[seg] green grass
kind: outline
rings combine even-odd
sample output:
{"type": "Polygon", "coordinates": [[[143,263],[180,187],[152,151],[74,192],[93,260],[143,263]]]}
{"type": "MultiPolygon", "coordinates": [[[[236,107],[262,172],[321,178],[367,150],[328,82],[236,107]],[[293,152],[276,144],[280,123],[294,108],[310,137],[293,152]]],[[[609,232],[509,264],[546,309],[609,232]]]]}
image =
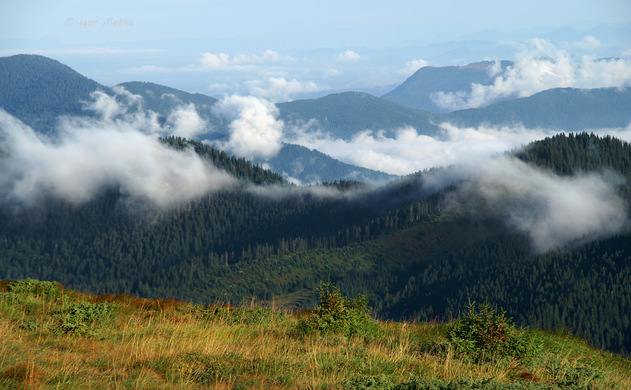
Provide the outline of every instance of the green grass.
{"type": "Polygon", "coordinates": [[[483,307],[448,324],[381,322],[363,316],[367,310],[360,297],[355,300],[344,298],[336,288],[322,291],[322,307],[306,313],[292,314],[255,306],[205,306],[170,300],[149,300],[126,295],[91,296],[67,290],[57,283],[24,280],[0,283],[0,388],[17,389],[96,389],[105,388],[194,389],[210,388],[229,389],[269,388],[280,389],[631,389],[631,361],[593,348],[582,340],[566,333],[516,329],[499,313],[483,307]],[[509,343],[508,348],[471,343],[472,338],[481,334],[509,343]],[[522,342],[536,347],[536,353],[523,353],[522,342]]]}

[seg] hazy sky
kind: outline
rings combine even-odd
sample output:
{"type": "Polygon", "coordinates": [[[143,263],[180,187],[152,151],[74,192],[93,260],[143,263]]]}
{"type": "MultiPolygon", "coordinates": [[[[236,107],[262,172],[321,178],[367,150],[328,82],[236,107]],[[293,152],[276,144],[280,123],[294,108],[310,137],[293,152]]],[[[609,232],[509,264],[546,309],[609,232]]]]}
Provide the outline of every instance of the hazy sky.
{"type": "Polygon", "coordinates": [[[361,0],[214,0],[93,1],[89,0],[2,0],[0,7],[0,55],[35,53],[55,58],[105,85],[135,80],[152,81],[189,91],[205,93],[218,97],[229,93],[251,94],[277,101],[339,89],[362,89],[378,93],[402,81],[422,65],[458,65],[480,60],[511,56],[515,51],[515,43],[531,38],[548,38],[563,41],[579,40],[585,36],[594,36],[600,43],[598,55],[619,56],[631,47],[627,35],[631,21],[631,3],[627,0],[494,1],[361,0]]]}

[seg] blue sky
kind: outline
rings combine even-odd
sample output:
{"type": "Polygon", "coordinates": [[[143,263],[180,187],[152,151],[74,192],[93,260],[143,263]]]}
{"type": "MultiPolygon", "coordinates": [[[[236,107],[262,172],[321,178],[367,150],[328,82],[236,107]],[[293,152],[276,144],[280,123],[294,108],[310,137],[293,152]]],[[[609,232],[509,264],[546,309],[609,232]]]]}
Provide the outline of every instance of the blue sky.
{"type": "Polygon", "coordinates": [[[563,48],[590,36],[599,42],[588,54],[598,56],[625,56],[630,48],[631,1],[625,0],[579,0],[513,2],[509,1],[458,1],[290,0],[223,0],[89,1],[29,1],[5,0],[0,7],[0,55],[35,53],[51,57],[106,85],[135,80],[151,81],[192,92],[199,92],[218,97],[228,94],[251,94],[275,101],[320,95],[337,90],[364,90],[378,95],[386,92],[423,65],[460,65],[485,59],[511,59],[520,49],[520,44],[532,38],[548,39],[563,48]]]}

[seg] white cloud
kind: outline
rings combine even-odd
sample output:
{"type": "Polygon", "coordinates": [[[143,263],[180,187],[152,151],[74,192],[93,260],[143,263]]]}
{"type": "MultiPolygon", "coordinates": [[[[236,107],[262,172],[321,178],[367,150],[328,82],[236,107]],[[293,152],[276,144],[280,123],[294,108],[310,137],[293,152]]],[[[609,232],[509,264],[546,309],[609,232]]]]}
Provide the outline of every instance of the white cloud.
{"type": "Polygon", "coordinates": [[[347,49],[347,50],[337,55],[338,60],[342,61],[343,62],[353,62],[361,60],[363,58],[357,52],[349,49],[347,49]]]}
{"type": "Polygon", "coordinates": [[[208,130],[208,123],[199,116],[193,103],[189,103],[188,105],[176,107],[169,115],[167,119],[167,126],[172,135],[179,136],[186,138],[192,139],[208,130]]]}
{"type": "Polygon", "coordinates": [[[343,72],[337,69],[333,68],[327,68],[325,72],[324,73],[324,78],[338,77],[344,74],[343,73],[343,72]]]}
{"type": "Polygon", "coordinates": [[[256,97],[265,99],[277,102],[286,101],[293,97],[302,93],[319,91],[321,89],[314,81],[301,82],[295,79],[287,80],[283,77],[268,77],[264,83],[258,81],[250,82],[251,88],[251,94],[256,97]]]}
{"type": "Polygon", "coordinates": [[[172,71],[171,69],[164,67],[153,65],[142,65],[144,66],[129,68],[129,71],[133,73],[150,73],[167,72],[172,71]]]}
{"type": "Polygon", "coordinates": [[[349,192],[342,192],[333,187],[317,186],[298,186],[292,187],[273,185],[262,186],[250,185],[247,189],[247,191],[256,195],[277,201],[281,201],[290,198],[307,195],[322,199],[332,199],[349,198],[357,195],[357,193],[349,192]]]}
{"type": "Polygon", "coordinates": [[[428,65],[428,62],[422,59],[414,59],[406,62],[404,67],[401,69],[401,73],[407,76],[411,75],[421,68],[422,68],[428,65]]]}
{"type": "Polygon", "coordinates": [[[494,211],[505,217],[508,225],[529,236],[537,252],[544,252],[570,243],[576,240],[590,240],[606,235],[614,234],[629,224],[624,202],[617,194],[616,187],[620,184],[622,179],[611,175],[593,174],[586,174],[569,177],[563,177],[540,170],[517,159],[508,157],[501,157],[487,160],[480,164],[463,167],[468,173],[469,178],[458,194],[465,199],[470,199],[472,194],[482,195],[493,207],[494,211]]]}
{"type": "Polygon", "coordinates": [[[248,55],[244,54],[238,55],[231,60],[235,64],[261,63],[275,62],[279,61],[284,58],[278,53],[274,51],[270,50],[266,50],[262,55],[248,55]]]}
{"type": "MultiPolygon", "coordinates": [[[[479,107],[489,104],[499,98],[512,97],[526,97],[548,89],[565,87],[582,88],[622,87],[631,83],[631,58],[621,58],[599,59],[589,55],[575,56],[564,50],[559,49],[549,41],[542,39],[534,39],[527,42],[522,48],[521,52],[515,56],[514,65],[508,68],[502,73],[497,74],[491,85],[471,84],[471,91],[445,92],[441,91],[434,94],[432,98],[436,104],[443,108],[452,110],[479,107]]],[[[588,37],[580,44],[596,46],[596,41],[588,37]]]]}
{"type": "Polygon", "coordinates": [[[312,149],[316,149],[335,158],[347,163],[392,174],[403,175],[434,167],[474,161],[524,145],[534,140],[543,138],[552,133],[541,129],[528,129],[521,126],[502,127],[459,128],[448,123],[441,124],[441,134],[435,137],[419,134],[416,129],[409,127],[398,130],[394,137],[386,136],[385,132],[367,130],[356,134],[351,140],[333,139],[327,135],[317,131],[317,123],[310,122],[301,128],[292,129],[287,142],[295,143],[312,149]]]}
{"type": "Polygon", "coordinates": [[[93,95],[95,100],[89,107],[100,114],[100,119],[81,117],[65,117],[60,122],[57,137],[53,140],[43,137],[4,111],[0,109],[0,130],[1,148],[8,152],[2,162],[3,168],[0,173],[0,196],[3,201],[26,205],[35,205],[43,195],[53,196],[78,204],[91,200],[107,187],[117,186],[126,199],[146,201],[160,207],[166,207],[199,197],[209,192],[232,185],[236,180],[226,173],[218,170],[202,159],[191,150],[179,152],[167,147],[160,142],[155,134],[170,131],[160,128],[153,113],[137,112],[129,113],[125,107],[116,105],[114,99],[98,92],[93,95]]]}
{"type": "Polygon", "coordinates": [[[91,96],[94,100],[90,102],[86,103],[85,108],[96,113],[100,114],[101,118],[105,120],[109,121],[113,120],[116,116],[126,113],[126,107],[119,105],[113,97],[101,91],[96,91],[91,94],[91,96]]]}
{"type": "Polygon", "coordinates": [[[581,41],[570,43],[569,47],[585,51],[594,51],[602,47],[602,43],[599,40],[592,36],[585,36],[581,41]]]}
{"type": "Polygon", "coordinates": [[[224,53],[215,54],[213,53],[205,53],[202,55],[201,64],[204,66],[213,68],[226,67],[231,64],[230,57],[228,54],[224,53]]]}
{"type": "Polygon", "coordinates": [[[263,54],[259,55],[253,54],[242,54],[232,57],[226,53],[220,53],[218,54],[207,52],[202,55],[200,62],[203,67],[214,68],[218,69],[236,67],[242,67],[255,64],[267,63],[290,59],[290,57],[284,57],[272,50],[266,50],[263,54]]]}
{"type": "Polygon", "coordinates": [[[251,96],[246,97],[235,95],[222,99],[213,106],[213,112],[217,115],[223,117],[231,122],[229,126],[230,136],[228,141],[216,143],[219,148],[228,150],[239,156],[250,158],[259,157],[269,158],[277,154],[282,147],[283,122],[276,119],[279,111],[273,103],[251,96]]]}

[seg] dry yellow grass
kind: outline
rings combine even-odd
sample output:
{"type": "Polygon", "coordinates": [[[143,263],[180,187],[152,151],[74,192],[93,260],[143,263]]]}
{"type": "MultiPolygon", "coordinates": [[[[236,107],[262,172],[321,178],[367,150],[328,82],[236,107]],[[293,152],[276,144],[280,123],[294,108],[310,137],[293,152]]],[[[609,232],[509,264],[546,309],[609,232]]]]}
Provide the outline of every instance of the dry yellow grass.
{"type": "Polygon", "coordinates": [[[462,358],[446,341],[442,324],[410,324],[380,322],[373,334],[350,337],[339,335],[302,335],[297,332],[297,321],[292,315],[259,308],[226,308],[204,307],[177,302],[144,300],[131,297],[97,297],[65,292],[52,297],[37,293],[0,291],[0,387],[38,389],[60,388],[75,389],[129,388],[136,389],[268,388],[281,389],[364,388],[393,388],[396,384],[429,383],[474,383],[492,378],[495,384],[520,384],[556,388],[573,374],[588,366],[597,378],[581,377],[586,385],[603,383],[620,389],[631,388],[631,365],[629,361],[588,347],[575,338],[562,339],[546,332],[532,333],[538,337],[547,337],[556,350],[543,353],[541,359],[525,367],[523,362],[507,360],[475,363],[462,358]],[[70,320],[62,315],[74,306],[88,310],[99,305],[108,305],[107,314],[94,321],[84,333],[60,331],[61,322],[70,320]]]}

